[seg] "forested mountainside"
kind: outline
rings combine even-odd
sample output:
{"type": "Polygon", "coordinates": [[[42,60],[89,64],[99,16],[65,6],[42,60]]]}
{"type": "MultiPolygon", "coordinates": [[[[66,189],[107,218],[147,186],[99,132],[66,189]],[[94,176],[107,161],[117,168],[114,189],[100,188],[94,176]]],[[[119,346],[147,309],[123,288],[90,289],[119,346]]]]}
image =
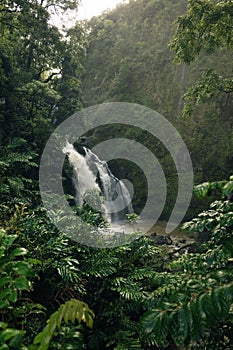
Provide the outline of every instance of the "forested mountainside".
{"type": "Polygon", "coordinates": [[[173,63],[174,53],[171,49],[169,44],[176,30],[175,19],[187,10],[187,1],[183,0],[168,1],[164,0],[132,0],[127,4],[119,5],[115,10],[105,13],[101,16],[95,17],[88,22],[88,47],[82,86],[84,100],[86,106],[112,101],[123,101],[132,102],[144,105],[156,110],[167,118],[178,128],[190,151],[195,171],[195,183],[209,179],[220,179],[225,174],[229,174],[233,162],[232,155],[233,144],[232,131],[232,96],[221,91],[215,94],[214,89],[216,82],[211,74],[212,70],[222,79],[232,75],[232,51],[225,48],[227,47],[218,48],[214,51],[209,47],[204,48],[194,62],[173,63]],[[208,74],[208,81],[203,80],[202,84],[204,89],[197,99],[194,97],[186,98],[187,105],[183,114],[184,101],[183,97],[193,83],[197,82],[202,75],[208,74]],[[213,85],[211,90],[208,86],[212,81],[213,85]],[[190,113],[191,105],[194,113],[190,113]]]}
{"type": "MultiPolygon", "coordinates": [[[[233,176],[229,176],[232,166],[232,94],[233,0],[156,0],[132,1],[87,22],[76,23],[73,28],[61,32],[52,23],[51,14],[78,10],[79,0],[2,0],[0,4],[0,350],[193,350],[231,350],[233,346],[233,201],[233,176]],[[47,188],[49,196],[57,185],[64,189],[65,195],[56,197],[56,202],[64,202],[71,212],[72,222],[63,210],[53,210],[57,220],[52,220],[42,200],[39,184],[40,162],[45,144],[58,125],[73,113],[87,106],[106,101],[129,101],[151,107],[164,114],[179,130],[190,150],[194,166],[196,182],[206,180],[194,188],[194,194],[200,201],[207,197],[209,202],[214,198],[210,206],[184,224],[177,236],[165,237],[157,234],[158,226],[152,228],[152,234],[142,231],[140,237],[133,232],[134,241],[108,248],[101,232],[111,226],[104,211],[99,211],[88,202],[88,196],[102,203],[107,198],[94,191],[100,173],[87,169],[94,179],[83,203],[77,202],[78,192],[68,192],[69,179],[81,170],[75,169],[67,155],[58,180],[53,171],[44,173],[54,182],[47,188]],[[98,245],[85,245],[77,239],[89,233],[98,245]],[[88,226],[91,232],[72,224],[78,218],[88,226]],[[64,229],[74,229],[72,237],[57,224],[59,219],[64,229]],[[175,25],[174,20],[183,13],[175,25]]],[[[137,128],[125,128],[120,125],[97,129],[87,135],[90,146],[110,137],[123,136],[137,140],[154,153],[160,162],[168,183],[168,195],[164,216],[168,217],[176,196],[177,178],[172,160],[163,145],[137,128]]],[[[144,203],[146,182],[140,170],[122,161],[110,165],[115,174],[134,180],[136,195],[134,203],[138,209],[144,203]]],[[[78,160],[86,158],[82,145],[68,145],[76,155],[80,146],[78,160]]],[[[56,170],[58,159],[54,156],[55,146],[47,164],[56,170]]],[[[128,213],[127,219],[130,227],[137,218],[136,213],[128,213]]],[[[201,207],[193,202],[193,209],[201,207]]],[[[76,177],[76,188],[81,184],[76,177]]]]}
{"type": "Polygon", "coordinates": [[[0,60],[1,64],[0,75],[0,112],[1,116],[0,123],[0,141],[2,145],[6,145],[14,138],[23,138],[28,141],[29,147],[34,144],[34,151],[41,150],[52,129],[52,124],[57,124],[81,107],[80,78],[82,67],[81,63],[84,56],[84,41],[82,29],[77,27],[61,35],[57,27],[51,25],[50,10],[53,6],[57,10],[68,10],[76,7],[76,0],[67,2],[62,0],[53,5],[49,2],[25,1],[5,1],[0,4],[0,33],[1,37],[0,48],[0,60]]]}

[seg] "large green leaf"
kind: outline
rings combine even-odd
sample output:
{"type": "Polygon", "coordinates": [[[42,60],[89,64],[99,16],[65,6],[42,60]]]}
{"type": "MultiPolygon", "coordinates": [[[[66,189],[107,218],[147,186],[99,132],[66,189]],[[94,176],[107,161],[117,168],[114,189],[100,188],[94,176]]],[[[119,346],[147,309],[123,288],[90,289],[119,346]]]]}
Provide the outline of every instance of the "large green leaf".
{"type": "Polygon", "coordinates": [[[12,252],[10,256],[12,259],[17,256],[22,256],[26,254],[27,254],[27,250],[26,249],[21,247],[22,248],[15,248],[12,252]]]}
{"type": "Polygon", "coordinates": [[[23,334],[24,332],[19,330],[7,328],[7,329],[4,330],[0,332],[0,343],[4,343],[10,339],[14,337],[20,335],[18,334],[23,334]]]}
{"type": "Polygon", "coordinates": [[[25,261],[18,261],[16,262],[15,263],[13,269],[17,274],[22,275],[23,275],[27,276],[31,271],[31,267],[29,263],[25,261]]]}
{"type": "Polygon", "coordinates": [[[22,277],[18,277],[13,283],[13,284],[17,289],[22,290],[29,290],[31,285],[30,283],[25,276],[20,276],[22,277]]]}
{"type": "Polygon", "coordinates": [[[89,328],[93,328],[93,321],[94,315],[93,311],[89,309],[88,305],[78,300],[73,299],[64,303],[66,304],[61,305],[59,309],[53,314],[52,314],[47,322],[47,326],[43,330],[43,331],[36,336],[33,343],[34,345],[38,344],[37,350],[47,350],[50,342],[55,332],[56,328],[60,328],[62,322],[68,323],[70,320],[73,324],[76,320],[80,323],[83,321],[89,328]]]}

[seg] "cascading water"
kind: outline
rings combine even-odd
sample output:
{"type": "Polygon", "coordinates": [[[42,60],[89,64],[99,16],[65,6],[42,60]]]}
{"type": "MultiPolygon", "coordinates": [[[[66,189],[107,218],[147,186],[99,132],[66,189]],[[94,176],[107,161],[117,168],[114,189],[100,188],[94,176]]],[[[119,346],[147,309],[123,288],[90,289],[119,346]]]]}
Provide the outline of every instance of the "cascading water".
{"type": "Polygon", "coordinates": [[[125,214],[132,213],[133,211],[130,194],[127,188],[124,183],[112,174],[106,162],[100,160],[90,149],[84,148],[86,156],[87,163],[90,169],[92,169],[97,176],[97,180],[99,183],[100,188],[106,200],[106,206],[107,212],[112,222],[115,222],[124,219],[125,214]]]}
{"type": "Polygon", "coordinates": [[[82,206],[85,193],[90,190],[95,190],[100,191],[100,189],[96,182],[96,178],[92,172],[90,170],[84,157],[75,150],[72,144],[67,143],[67,144],[63,150],[63,152],[68,154],[69,161],[73,167],[73,183],[75,188],[76,194],[76,201],[78,205],[82,206]]]}
{"type": "Polygon", "coordinates": [[[125,214],[133,212],[130,193],[124,183],[112,174],[106,162],[102,161],[89,149],[84,147],[85,156],[78,153],[73,146],[74,145],[68,143],[63,151],[68,154],[69,161],[73,167],[74,175],[73,182],[75,187],[77,202],[80,206],[83,204],[84,196],[87,191],[94,190],[98,191],[100,194],[102,193],[105,199],[103,210],[110,222],[117,222],[123,220],[125,216],[125,214]]]}

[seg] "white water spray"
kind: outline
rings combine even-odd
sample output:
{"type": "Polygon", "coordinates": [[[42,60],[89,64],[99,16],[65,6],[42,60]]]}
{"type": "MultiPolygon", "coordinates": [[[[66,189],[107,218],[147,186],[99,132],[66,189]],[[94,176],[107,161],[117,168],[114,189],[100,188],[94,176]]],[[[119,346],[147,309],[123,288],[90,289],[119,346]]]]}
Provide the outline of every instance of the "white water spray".
{"type": "Polygon", "coordinates": [[[63,150],[63,152],[68,154],[69,161],[73,167],[73,177],[74,175],[73,182],[75,189],[77,202],[81,207],[83,204],[83,199],[86,192],[90,190],[94,190],[94,189],[100,192],[100,189],[96,182],[96,178],[92,172],[90,170],[84,157],[80,154],[74,149],[73,145],[68,143],[63,150]]]}
{"type": "Polygon", "coordinates": [[[73,167],[73,172],[74,174],[73,181],[76,193],[77,204],[81,206],[83,205],[84,198],[86,191],[95,190],[104,196],[105,202],[102,208],[105,216],[106,216],[110,222],[117,222],[124,219],[125,214],[132,213],[133,211],[130,194],[124,183],[112,174],[106,162],[102,161],[90,150],[84,147],[85,156],[78,153],[71,143],[67,143],[63,150],[63,152],[68,154],[69,161],[73,167]]]}

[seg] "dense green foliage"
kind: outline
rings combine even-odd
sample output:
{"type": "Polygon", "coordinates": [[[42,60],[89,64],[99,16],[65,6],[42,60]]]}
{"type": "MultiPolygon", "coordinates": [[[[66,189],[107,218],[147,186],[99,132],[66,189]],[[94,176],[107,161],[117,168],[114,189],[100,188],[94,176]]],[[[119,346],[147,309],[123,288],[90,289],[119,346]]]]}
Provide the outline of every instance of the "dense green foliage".
{"type": "MultiPolygon", "coordinates": [[[[233,233],[233,181],[231,164],[232,136],[232,72],[229,64],[232,53],[232,1],[188,0],[187,13],[178,18],[176,31],[172,22],[186,11],[186,1],[134,0],[84,24],[79,24],[62,34],[50,22],[51,8],[60,11],[77,8],[77,0],[42,1],[3,0],[0,5],[0,207],[0,350],[86,349],[90,350],[173,349],[232,349],[233,295],[233,233]],[[45,142],[56,125],[82,106],[81,79],[86,103],[91,104],[106,101],[124,101],[142,103],[163,113],[177,126],[189,146],[195,169],[196,179],[206,181],[195,187],[194,192],[200,201],[207,197],[211,205],[188,222],[183,225],[184,233],[197,235],[196,243],[187,250],[170,251],[166,246],[158,248],[150,237],[144,236],[127,245],[110,249],[98,249],[81,245],[69,239],[50,222],[42,205],[38,187],[38,171],[39,161],[45,142]],[[182,67],[171,64],[175,55],[167,48],[173,34],[170,45],[182,67]],[[183,118],[180,111],[184,101],[183,118]],[[190,84],[183,102],[182,97],[190,84]],[[83,64],[87,69],[83,75],[83,64]]],[[[172,174],[173,166],[162,145],[138,129],[126,129],[116,124],[113,135],[133,137],[156,153],[162,164],[168,181],[175,192],[175,178],[172,174]]],[[[138,196],[144,200],[142,190],[145,184],[142,174],[129,163],[126,171],[124,161],[119,165],[111,163],[116,175],[136,179],[138,196]]],[[[83,220],[96,225],[103,224],[103,218],[86,204],[76,212],[83,220]]],[[[90,138],[93,145],[108,136],[109,128],[96,129],[90,138]]],[[[172,205],[172,198],[168,198],[166,209],[167,213],[172,205]]],[[[133,221],[135,213],[127,218],[133,221]]]]}
{"type": "Polygon", "coordinates": [[[232,47],[232,1],[203,1],[189,1],[188,4],[187,14],[178,18],[177,23],[178,25],[175,37],[170,43],[172,48],[175,52],[175,57],[176,61],[189,64],[195,61],[203,66],[203,57],[208,57],[208,65],[201,70],[201,74],[198,81],[189,87],[184,97],[184,103],[183,115],[185,119],[183,126],[185,130],[189,129],[187,136],[187,143],[191,152],[199,156],[198,160],[194,154],[193,159],[194,165],[200,169],[202,173],[202,180],[209,180],[214,173],[216,178],[221,178],[221,169],[229,173],[232,167],[232,106],[232,47]],[[211,59],[215,64],[211,64],[211,59]],[[216,142],[217,147],[213,147],[216,142]],[[203,153],[204,148],[207,152],[203,153]],[[214,172],[211,174],[210,169],[214,172]]]}
{"type": "Polygon", "coordinates": [[[55,2],[45,1],[8,1],[1,2],[0,9],[0,32],[1,38],[0,51],[0,140],[1,178],[0,182],[1,206],[3,210],[5,205],[13,209],[17,201],[29,202],[33,205],[38,204],[38,197],[36,193],[38,176],[37,166],[40,155],[47,140],[55,125],[75,111],[81,108],[80,81],[80,75],[82,71],[82,62],[85,51],[85,40],[82,26],[77,26],[67,31],[63,37],[58,29],[50,24],[50,8],[55,6],[55,10],[60,9],[60,11],[75,7],[76,0],[55,2]]]}
{"type": "Polygon", "coordinates": [[[182,95],[182,77],[180,68],[172,65],[173,54],[168,47],[168,43],[174,30],[172,23],[178,15],[184,12],[186,7],[186,1],[166,1],[140,0],[138,1],[131,1],[126,5],[119,5],[116,10],[106,13],[99,17],[95,17],[87,23],[89,30],[87,59],[85,63],[85,72],[83,80],[83,90],[87,105],[90,105],[106,101],[123,101],[139,103],[155,109],[169,117],[173,117],[179,109],[179,100],[182,95]],[[175,84],[176,88],[175,92],[170,84],[175,84]]]}
{"type": "Polygon", "coordinates": [[[44,213],[27,213],[26,208],[18,209],[5,230],[1,231],[2,248],[1,267],[1,314],[4,320],[1,339],[10,349],[22,347],[22,337],[26,332],[25,341],[31,343],[35,337],[33,350],[39,342],[39,349],[46,349],[52,337],[51,348],[58,348],[60,342],[64,348],[81,348],[84,342],[88,349],[152,349],[174,343],[178,346],[184,344],[201,348],[206,346],[210,349],[218,343],[220,348],[232,342],[231,307],[233,301],[232,270],[233,253],[232,248],[233,207],[231,202],[225,198],[233,192],[233,178],[229,180],[201,185],[194,190],[201,198],[211,191],[221,191],[223,198],[213,202],[208,210],[199,214],[197,218],[182,226],[185,231],[205,233],[206,241],[199,247],[197,252],[183,255],[177,260],[171,259],[164,249],[157,249],[150,238],[142,238],[127,246],[111,249],[88,248],[71,242],[68,238],[58,233],[52,225],[48,224],[44,213]],[[94,329],[89,330],[79,326],[72,326],[68,321],[74,322],[75,317],[94,329]],[[44,323],[46,314],[46,306],[49,313],[54,311],[41,334],[35,336],[44,323]],[[60,327],[63,317],[66,324],[61,330],[62,339],[55,331],[56,327],[60,327]],[[94,326],[92,322],[93,314],[83,302],[87,302],[95,312],[94,326]],[[57,305],[68,301],[56,311],[57,305]],[[33,283],[35,291],[30,291],[33,283]],[[75,297],[84,301],[74,301],[75,297]],[[10,325],[6,334],[6,324],[10,325]],[[36,281],[39,275],[41,280],[36,281]],[[12,309],[11,305],[18,306],[12,309]]]}
{"type": "Polygon", "coordinates": [[[89,328],[93,328],[93,320],[94,314],[85,303],[74,299],[68,301],[64,304],[60,306],[60,307],[56,312],[52,314],[47,322],[47,324],[43,331],[36,336],[34,340],[34,345],[41,344],[33,348],[40,350],[47,350],[52,337],[57,327],[59,329],[63,320],[67,325],[70,320],[74,325],[76,318],[81,324],[81,321],[85,322],[89,328]]]}
{"type": "MultiPolygon", "coordinates": [[[[211,204],[209,210],[200,213],[197,218],[183,225],[183,229],[188,232],[198,232],[206,235],[206,242],[201,245],[198,253],[183,255],[179,260],[171,262],[169,272],[157,274],[157,287],[152,296],[149,306],[152,310],[148,311],[142,318],[142,327],[147,335],[146,340],[160,346],[166,345],[170,336],[177,346],[184,344],[188,346],[192,341],[194,348],[205,345],[211,349],[219,342],[224,340],[220,338],[213,341],[216,323],[222,328],[222,336],[226,333],[227,342],[232,342],[231,332],[233,292],[232,273],[233,239],[232,241],[233,205],[229,200],[217,200],[211,204]]],[[[230,182],[204,183],[195,189],[196,194],[202,197],[209,191],[218,188],[225,195],[232,193],[233,186],[232,177],[230,182]]]]}
{"type": "MultiPolygon", "coordinates": [[[[209,180],[215,181],[231,175],[232,163],[232,106],[232,6],[231,1],[178,1],[132,0],[127,4],[118,6],[115,10],[94,18],[88,22],[88,47],[82,86],[84,99],[87,106],[108,101],[124,101],[137,103],[150,107],[168,118],[179,131],[187,145],[192,157],[196,184],[209,180]],[[181,65],[173,64],[174,52],[178,61],[181,65]],[[178,18],[178,24],[174,23],[178,16],[184,14],[187,9],[187,14],[178,18]],[[169,43],[173,51],[169,50],[169,43]]],[[[160,161],[166,174],[169,195],[163,217],[167,219],[174,202],[177,182],[175,169],[164,148],[150,137],[135,129],[117,132],[110,126],[107,134],[136,139],[150,149],[160,161]]],[[[133,182],[138,195],[134,202],[136,210],[141,209],[140,205],[146,196],[146,185],[141,182],[142,174],[129,163],[127,174],[133,182]]],[[[98,130],[90,136],[90,145],[102,141],[103,133],[98,130]]],[[[113,169],[124,167],[123,163],[118,161],[117,165],[113,165],[113,169]]],[[[193,209],[198,205],[195,199],[192,204],[193,209]]]]}
{"type": "Polygon", "coordinates": [[[0,18],[1,50],[0,59],[1,93],[0,97],[1,103],[1,144],[5,145],[14,137],[25,138],[31,147],[41,150],[51,130],[51,125],[69,116],[75,109],[80,108],[80,83],[79,76],[81,72],[81,62],[85,47],[81,27],[77,27],[67,32],[64,39],[58,29],[50,24],[49,8],[54,6],[60,8],[64,6],[64,10],[75,5],[76,0],[56,2],[55,6],[51,1],[9,1],[1,2],[0,9],[0,18]]]}

